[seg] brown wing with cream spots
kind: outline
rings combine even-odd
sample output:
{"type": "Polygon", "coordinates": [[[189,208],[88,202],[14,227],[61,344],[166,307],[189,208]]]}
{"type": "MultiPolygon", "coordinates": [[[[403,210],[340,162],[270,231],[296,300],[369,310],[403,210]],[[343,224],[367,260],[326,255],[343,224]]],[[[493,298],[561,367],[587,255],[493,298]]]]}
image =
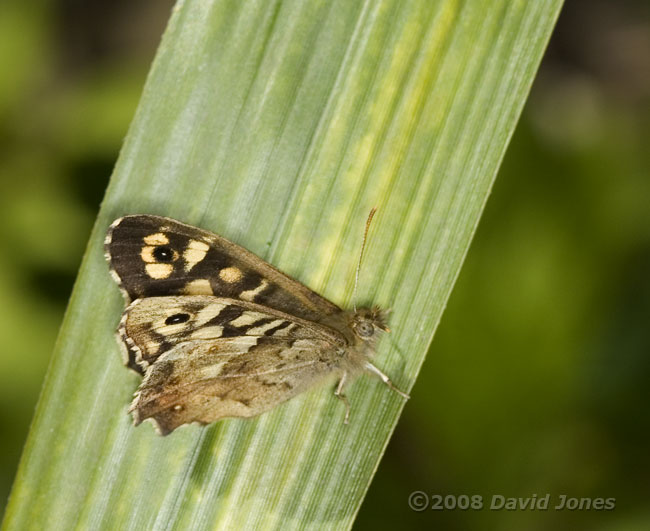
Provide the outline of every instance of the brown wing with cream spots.
{"type": "Polygon", "coordinates": [[[110,226],[105,243],[105,251],[113,272],[128,301],[146,297],[177,295],[210,295],[258,303],[312,321],[317,321],[327,315],[342,311],[338,307],[295,280],[285,275],[252,253],[222,237],[168,218],[148,215],[133,215],[118,219],[110,226]]]}
{"type": "Polygon", "coordinates": [[[298,394],[329,376],[340,375],[345,369],[341,364],[349,364],[341,355],[347,346],[344,337],[334,330],[253,303],[209,296],[173,296],[138,299],[127,308],[119,333],[135,357],[135,364],[145,376],[131,407],[136,424],[147,418],[154,419],[161,433],[165,435],[180,425],[193,422],[208,423],[224,417],[248,417],[257,415],[298,394]]]}

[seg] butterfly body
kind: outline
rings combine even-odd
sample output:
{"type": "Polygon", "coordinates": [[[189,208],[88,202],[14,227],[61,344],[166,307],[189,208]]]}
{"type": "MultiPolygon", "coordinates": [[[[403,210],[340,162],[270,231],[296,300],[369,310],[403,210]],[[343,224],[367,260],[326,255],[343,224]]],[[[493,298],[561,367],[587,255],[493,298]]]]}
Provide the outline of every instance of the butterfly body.
{"type": "Polygon", "coordinates": [[[369,361],[374,354],[377,338],[385,328],[383,312],[375,308],[345,311],[241,247],[215,234],[166,218],[148,215],[132,215],[115,220],[108,232],[104,247],[113,273],[129,304],[123,315],[118,332],[128,366],[144,376],[131,407],[136,424],[147,418],[153,419],[162,435],[190,422],[209,423],[225,417],[248,417],[255,416],[323,381],[338,378],[337,396],[345,401],[343,390],[346,381],[363,372],[372,372],[392,387],[390,381],[369,361]]]}

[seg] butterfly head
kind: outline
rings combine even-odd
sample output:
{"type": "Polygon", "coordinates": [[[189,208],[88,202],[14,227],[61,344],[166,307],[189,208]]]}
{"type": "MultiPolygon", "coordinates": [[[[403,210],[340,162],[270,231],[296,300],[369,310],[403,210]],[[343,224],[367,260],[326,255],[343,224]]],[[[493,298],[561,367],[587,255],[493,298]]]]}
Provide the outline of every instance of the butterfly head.
{"type": "Polygon", "coordinates": [[[390,331],[386,325],[386,312],[377,307],[371,308],[362,308],[355,311],[352,316],[351,326],[357,336],[366,341],[370,341],[376,339],[380,331],[386,332],[390,331]]]}

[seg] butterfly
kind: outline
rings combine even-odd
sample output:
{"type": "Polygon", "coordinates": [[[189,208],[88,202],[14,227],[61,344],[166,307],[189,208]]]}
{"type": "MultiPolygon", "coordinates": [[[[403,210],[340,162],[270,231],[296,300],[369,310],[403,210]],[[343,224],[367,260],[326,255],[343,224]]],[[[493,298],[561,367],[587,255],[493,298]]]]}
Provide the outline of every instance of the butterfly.
{"type": "MultiPolygon", "coordinates": [[[[338,378],[335,394],[346,406],[344,422],[348,422],[350,407],[344,392],[348,383],[362,372],[374,375],[399,394],[408,399],[372,362],[377,340],[387,329],[385,312],[378,308],[342,309],[242,247],[216,234],[169,218],[150,215],[130,215],[114,220],[107,233],[104,250],[112,273],[128,303],[116,333],[123,348],[126,365],[144,377],[130,407],[136,426],[146,419],[153,420],[160,434],[165,435],[182,425],[192,423],[207,424],[226,417],[254,417],[322,382],[338,378]]],[[[374,208],[366,224],[365,240],[374,208]]]]}

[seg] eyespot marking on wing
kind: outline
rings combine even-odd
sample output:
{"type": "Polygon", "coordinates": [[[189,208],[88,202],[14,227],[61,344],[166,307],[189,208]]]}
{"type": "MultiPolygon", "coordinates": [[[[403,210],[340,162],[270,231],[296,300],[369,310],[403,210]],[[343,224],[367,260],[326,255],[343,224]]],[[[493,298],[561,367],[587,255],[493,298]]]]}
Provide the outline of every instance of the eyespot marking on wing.
{"type": "Polygon", "coordinates": [[[162,335],[174,335],[187,328],[191,325],[191,321],[194,316],[193,315],[178,308],[174,308],[165,315],[153,323],[153,327],[156,332],[162,335]]]}

